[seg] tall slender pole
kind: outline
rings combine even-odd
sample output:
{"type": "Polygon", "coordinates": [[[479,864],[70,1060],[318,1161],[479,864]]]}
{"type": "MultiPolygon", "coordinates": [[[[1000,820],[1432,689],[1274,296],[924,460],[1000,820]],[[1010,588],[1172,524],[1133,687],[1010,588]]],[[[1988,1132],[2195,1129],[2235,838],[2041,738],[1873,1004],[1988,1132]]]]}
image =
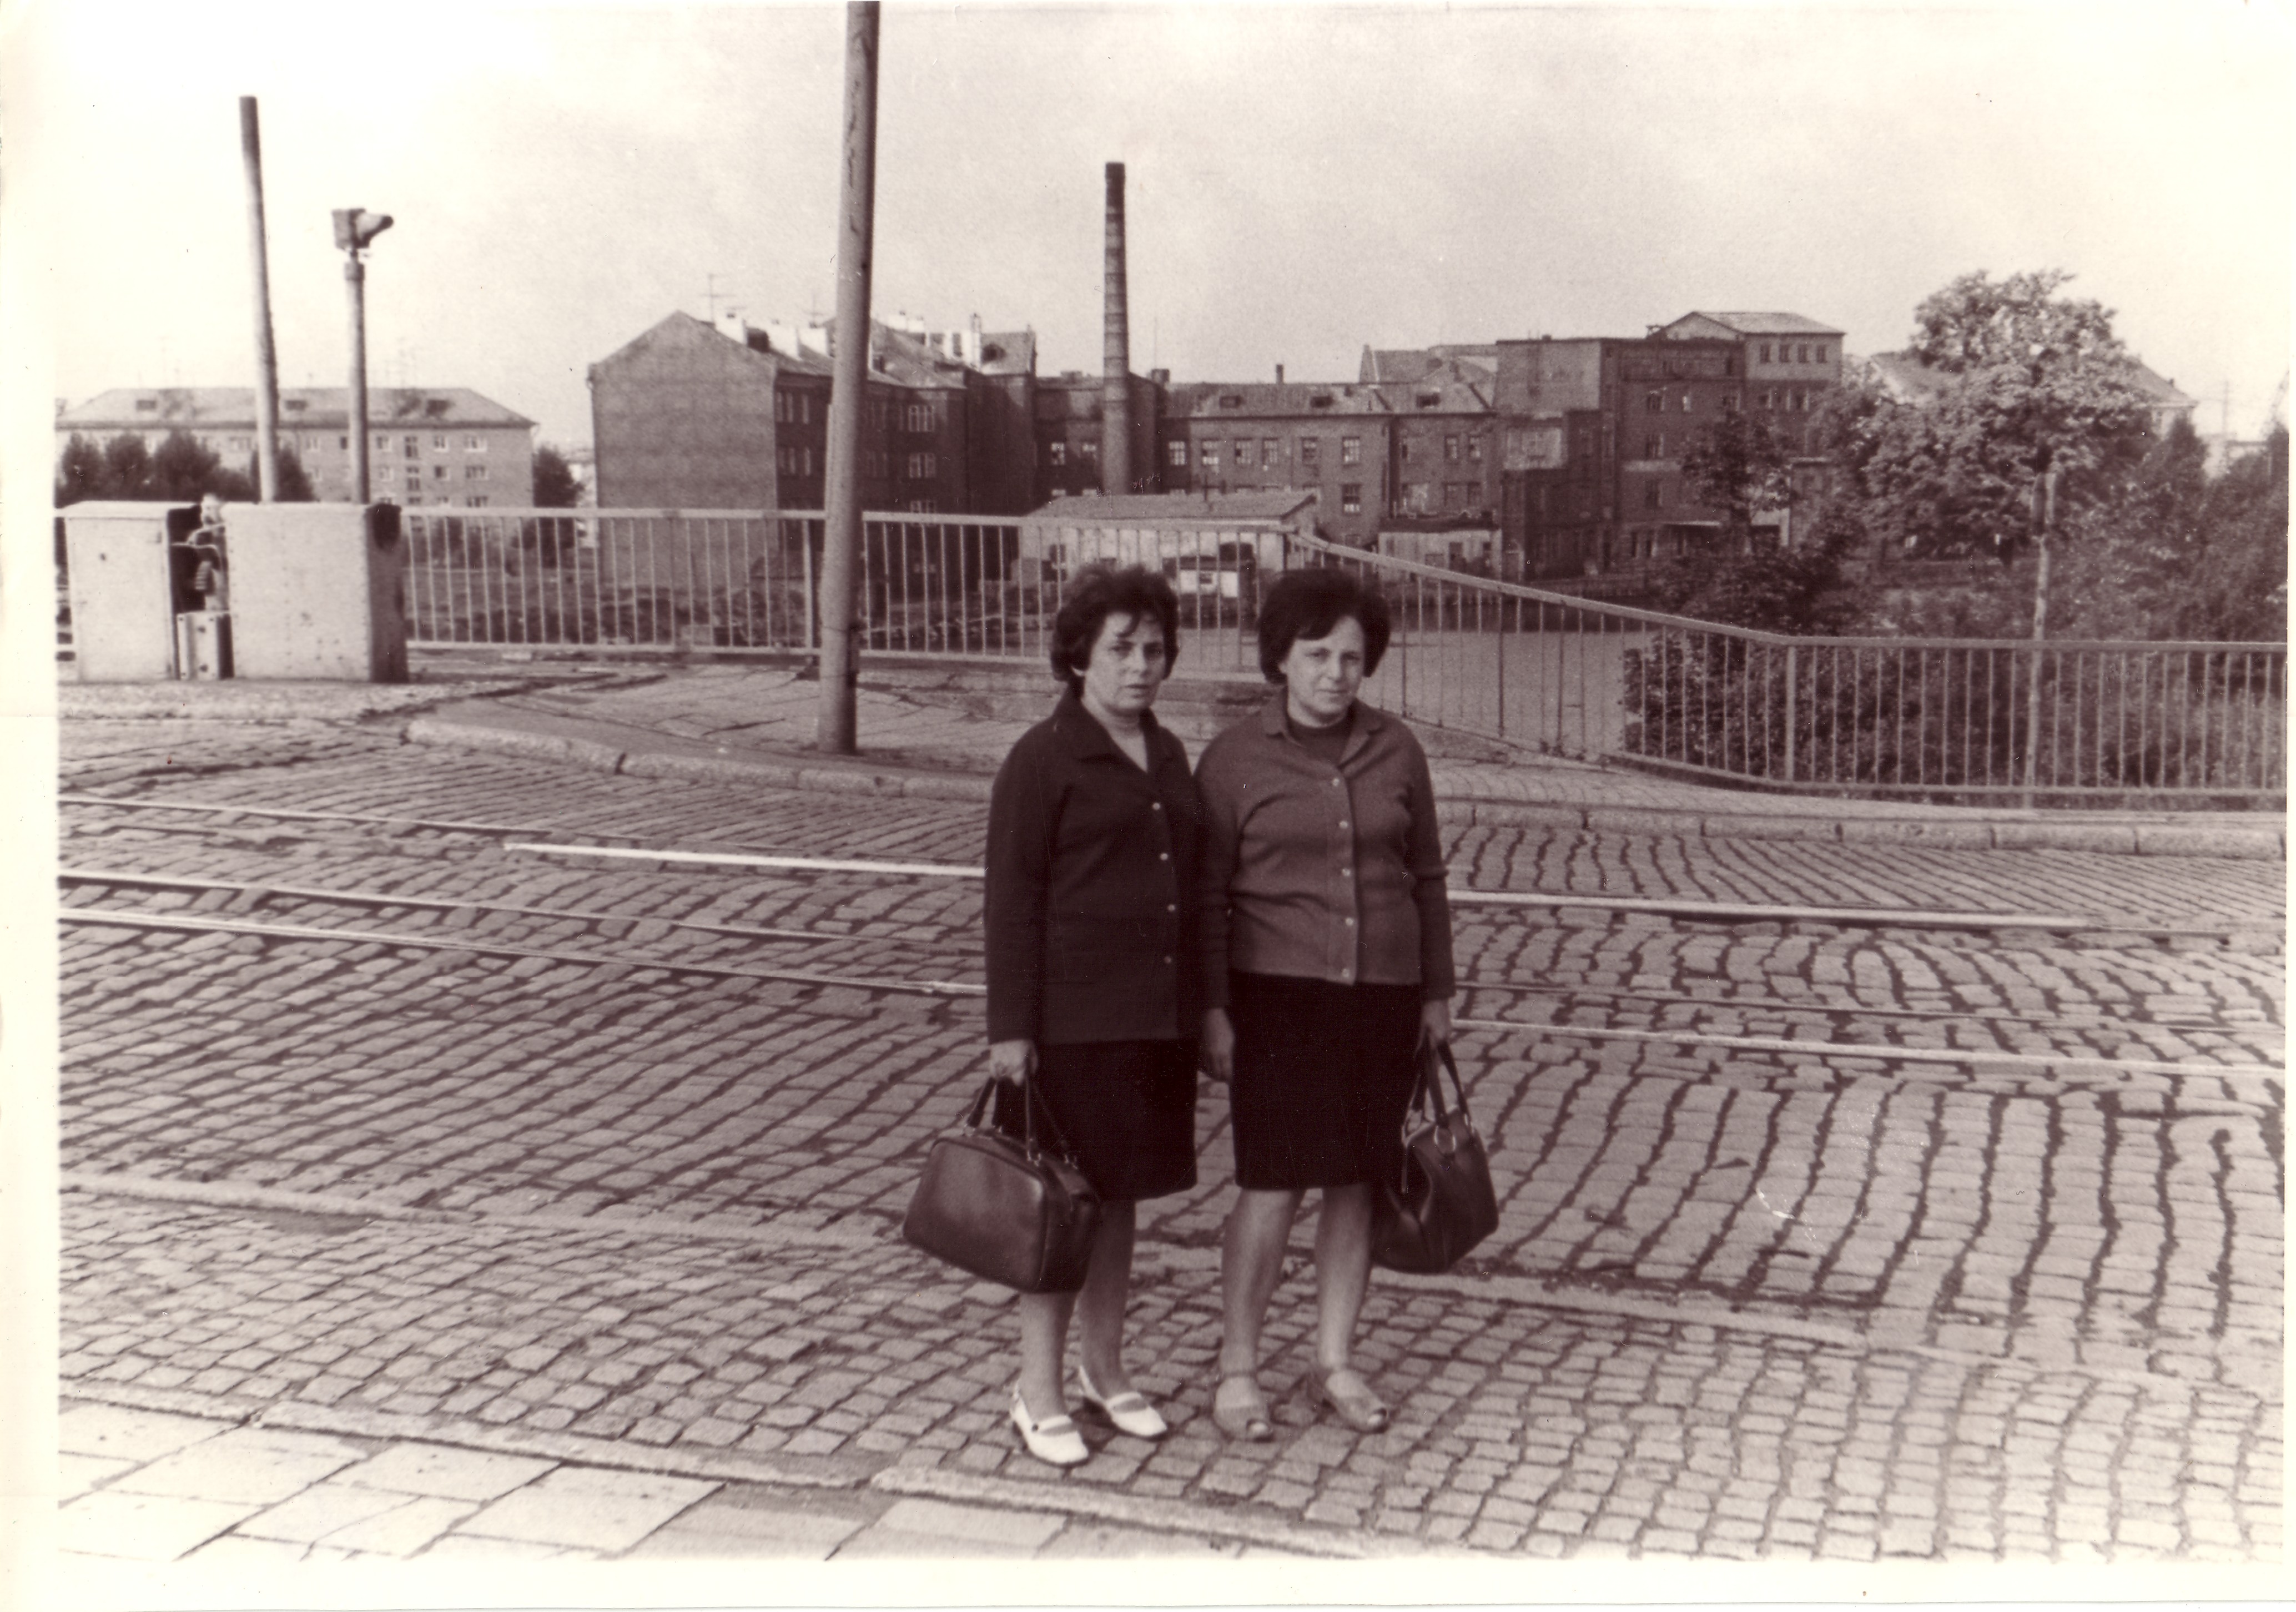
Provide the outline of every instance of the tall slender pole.
{"type": "Polygon", "coordinates": [[[857,562],[862,536],[859,467],[863,394],[870,345],[879,5],[873,0],[848,4],[835,340],[827,446],[825,541],[820,584],[821,653],[816,748],[826,754],[854,754],[857,749],[857,656],[854,631],[857,562]]]}
{"type": "Polygon", "coordinates": [[[259,497],[264,503],[276,502],[280,496],[277,443],[278,411],[277,371],[267,274],[267,252],[257,98],[242,95],[239,100],[240,127],[248,196],[253,278],[257,378],[257,430],[259,497]]]}
{"type": "Polygon", "coordinates": [[[364,311],[364,266],[356,248],[347,255],[345,271],[349,315],[350,358],[348,409],[352,503],[365,504],[370,500],[365,335],[364,311]]]}

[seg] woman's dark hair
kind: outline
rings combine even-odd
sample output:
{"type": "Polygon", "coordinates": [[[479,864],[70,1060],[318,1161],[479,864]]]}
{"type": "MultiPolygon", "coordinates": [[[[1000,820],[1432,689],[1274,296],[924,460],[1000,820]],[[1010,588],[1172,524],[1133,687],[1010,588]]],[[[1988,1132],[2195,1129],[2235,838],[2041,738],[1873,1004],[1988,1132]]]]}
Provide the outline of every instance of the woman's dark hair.
{"type": "Polygon", "coordinates": [[[1300,639],[1318,640],[1329,634],[1343,618],[1354,618],[1365,635],[1365,675],[1375,673],[1390,638],[1391,626],[1388,605],[1377,587],[1351,570],[1332,566],[1284,571],[1268,589],[1260,605],[1258,626],[1259,655],[1264,675],[1271,684],[1284,682],[1283,665],[1293,643],[1300,639]]]}
{"type": "Polygon", "coordinates": [[[1123,614],[1156,621],[1162,628],[1168,672],[1178,655],[1177,598],[1166,577],[1140,565],[1120,567],[1103,560],[1084,566],[1074,575],[1054,623],[1049,658],[1054,674],[1074,691],[1082,692],[1082,675],[1110,614],[1123,614]]]}

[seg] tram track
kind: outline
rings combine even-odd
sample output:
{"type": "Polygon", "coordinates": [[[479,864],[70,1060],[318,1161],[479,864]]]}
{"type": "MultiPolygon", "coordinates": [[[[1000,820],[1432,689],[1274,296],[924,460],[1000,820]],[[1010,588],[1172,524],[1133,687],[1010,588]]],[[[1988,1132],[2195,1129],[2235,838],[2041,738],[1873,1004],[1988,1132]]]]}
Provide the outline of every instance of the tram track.
{"type": "MultiPolygon", "coordinates": [[[[1730,902],[1702,897],[1652,896],[1602,891],[1499,889],[1467,885],[1449,888],[1455,905],[1603,912],[1726,924],[1752,922],[1806,923],[1861,928],[2143,937],[2154,939],[2237,941],[2255,938],[2271,923],[2284,923],[2284,912],[2255,921],[2196,925],[2165,923],[2149,917],[1894,906],[1730,902]]],[[[500,840],[505,854],[787,872],[838,873],[926,880],[979,880],[983,873],[978,863],[807,855],[773,848],[719,848],[652,845],[638,835],[604,830],[209,803],[63,794],[62,805],[127,811],[149,810],[480,835],[500,840]],[[563,839],[570,832],[580,839],[623,842],[590,845],[563,839]]]]}
{"type": "MultiPolygon", "coordinates": [[[[716,937],[835,947],[840,945],[912,945],[941,953],[948,948],[844,931],[726,923],[594,908],[564,908],[378,890],[148,873],[112,869],[64,867],[57,874],[62,884],[81,887],[187,891],[332,905],[512,917],[605,927],[652,925],[716,937]]],[[[1576,984],[1467,978],[1457,981],[1462,991],[1519,996],[1651,1002],[1660,1007],[1685,1006],[1736,1018],[1797,1015],[1979,1023],[2025,1029],[2095,1028],[2107,1019],[2167,1029],[2216,1030],[2225,1027],[2222,1020],[2177,1015],[2033,1015],[1966,1009],[1912,1009],[1803,1000],[1774,995],[1726,997],[1576,984]]],[[[902,980],[889,976],[840,977],[834,983],[964,994],[976,994],[982,987],[964,982],[902,980]]],[[[615,959],[623,966],[678,968],[686,963],[649,957],[615,959]]],[[[319,932],[314,926],[253,925],[244,933],[319,932]]],[[[493,948],[506,954],[554,955],[545,951],[507,945],[493,948]]],[[[2280,1027],[2244,1020],[2240,1027],[2250,1035],[2280,1027]]],[[[815,976],[768,970],[757,978],[811,978],[815,976]]],[[[977,956],[979,941],[968,937],[963,949],[977,956]]],[[[67,907],[68,914],[119,909],[67,907]]],[[[364,942],[385,932],[359,935],[364,942]]]]}
{"type": "MultiPolygon", "coordinates": [[[[985,987],[966,982],[911,979],[884,975],[857,976],[660,956],[529,945],[505,940],[319,925],[261,923],[244,919],[68,905],[58,910],[61,923],[76,926],[102,926],[189,934],[215,933],[274,941],[394,947],[539,961],[558,966],[776,982],[873,993],[971,1000],[985,997],[985,987]]],[[[2043,1051],[1742,1035],[1701,1025],[1677,1027],[1590,1026],[1554,1019],[1512,1019],[1463,1016],[1455,1022],[1460,1029],[1496,1035],[1636,1043],[1800,1058],[1851,1059],[1900,1063],[2024,1068],[2102,1068],[2127,1074],[2194,1074],[2274,1081],[2284,1077],[2284,1065],[2139,1058],[2088,1049],[2043,1051]]],[[[1856,1018],[1857,1010],[1731,1003],[1735,1018],[1808,1015],[1856,1018]]],[[[1463,983],[1470,993],[1483,987],[1471,979],[1463,983]]],[[[2110,1026],[2082,1025],[2092,1035],[2110,1026]]]]}

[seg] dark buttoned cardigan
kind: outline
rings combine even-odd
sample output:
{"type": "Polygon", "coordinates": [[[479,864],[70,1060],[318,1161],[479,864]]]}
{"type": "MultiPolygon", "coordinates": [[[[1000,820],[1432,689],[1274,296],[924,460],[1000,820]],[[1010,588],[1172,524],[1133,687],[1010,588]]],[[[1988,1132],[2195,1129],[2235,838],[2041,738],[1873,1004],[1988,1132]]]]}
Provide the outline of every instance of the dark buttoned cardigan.
{"type": "Polygon", "coordinates": [[[1197,917],[1201,812],[1185,749],[1147,713],[1142,717],[1150,761],[1144,771],[1120,750],[1109,733],[1070,691],[1050,716],[1021,735],[998,772],[990,801],[985,896],[988,1036],[992,1042],[1026,1038],[1046,1043],[1195,1038],[1203,1009],[1197,917]]]}

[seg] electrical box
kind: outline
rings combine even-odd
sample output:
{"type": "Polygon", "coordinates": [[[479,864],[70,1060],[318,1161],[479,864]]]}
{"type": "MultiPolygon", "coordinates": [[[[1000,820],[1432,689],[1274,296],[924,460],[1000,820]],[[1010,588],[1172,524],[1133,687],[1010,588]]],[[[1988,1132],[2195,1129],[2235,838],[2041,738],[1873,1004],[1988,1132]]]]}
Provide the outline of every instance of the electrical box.
{"type": "Polygon", "coordinates": [[[404,683],[407,676],[403,544],[397,505],[308,503],[233,504],[227,512],[233,674],[242,679],[404,683]]]}
{"type": "Polygon", "coordinates": [[[176,618],[182,608],[183,557],[170,544],[199,525],[199,510],[150,502],[91,501],[70,505],[57,515],[64,529],[76,674],[79,682],[162,682],[178,675],[176,618]]]}

